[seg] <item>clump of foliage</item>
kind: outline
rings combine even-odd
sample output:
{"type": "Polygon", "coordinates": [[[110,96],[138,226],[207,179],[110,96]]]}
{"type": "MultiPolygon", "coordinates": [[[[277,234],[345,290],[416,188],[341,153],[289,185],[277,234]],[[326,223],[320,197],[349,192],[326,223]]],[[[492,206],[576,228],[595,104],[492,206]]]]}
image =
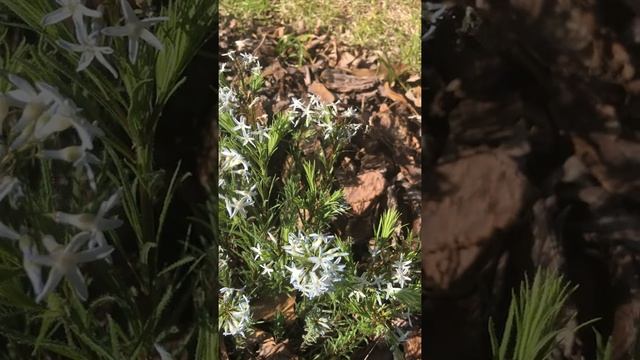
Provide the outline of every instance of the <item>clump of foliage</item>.
{"type": "MultiPolygon", "coordinates": [[[[521,285],[518,293],[513,293],[512,298],[502,336],[498,339],[493,321],[489,321],[489,330],[493,359],[498,360],[541,360],[548,359],[556,348],[562,335],[568,335],[567,331],[573,333],[594,321],[587,322],[568,330],[568,325],[576,317],[575,313],[569,316],[563,316],[563,310],[569,297],[575,290],[565,279],[552,271],[538,270],[531,284],[527,277],[521,285]]],[[[603,355],[610,350],[602,349],[603,355]]]]}
{"type": "Polygon", "coordinates": [[[218,212],[220,241],[219,254],[219,329],[236,348],[235,353],[244,358],[252,356],[248,344],[256,325],[277,337],[276,341],[290,340],[296,352],[308,359],[346,358],[369,341],[382,341],[395,351],[406,338],[407,331],[420,313],[419,240],[401,224],[399,211],[390,208],[382,215],[366,255],[356,257],[350,239],[336,235],[332,226],[336,219],[347,214],[349,209],[337,184],[334,175],[341,152],[355,134],[364,129],[353,121],[354,108],[342,109],[339,104],[324,104],[315,96],[304,99],[291,98],[290,110],[270,116],[259,112],[259,95],[264,83],[259,60],[250,54],[236,54],[230,51],[220,69],[219,102],[220,135],[219,152],[218,212]],[[293,314],[276,314],[275,319],[253,318],[254,309],[267,299],[294,298],[293,314]]]}
{"type": "Polygon", "coordinates": [[[0,25],[0,222],[0,267],[0,331],[7,359],[62,357],[72,359],[145,359],[160,355],[163,360],[188,354],[189,358],[216,359],[215,325],[205,321],[213,311],[203,286],[212,281],[211,241],[186,234],[184,239],[169,239],[162,233],[174,192],[187,175],[179,168],[159,169],[154,162],[154,134],[166,104],[183,81],[182,74],[208,36],[213,35],[218,3],[208,0],[150,2],[142,9],[134,9],[127,0],[105,1],[95,7],[81,0],[0,0],[0,9],[4,25],[0,25]],[[160,257],[160,250],[170,242],[180,241],[180,253],[171,258],[160,257]]]}

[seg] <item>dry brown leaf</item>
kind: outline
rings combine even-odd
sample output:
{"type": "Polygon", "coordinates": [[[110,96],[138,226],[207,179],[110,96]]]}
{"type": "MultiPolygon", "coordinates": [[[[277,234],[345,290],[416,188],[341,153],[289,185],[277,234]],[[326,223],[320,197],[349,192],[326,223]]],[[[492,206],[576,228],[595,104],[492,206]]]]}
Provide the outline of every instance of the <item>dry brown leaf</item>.
{"type": "Polygon", "coordinates": [[[275,297],[260,299],[257,304],[252,306],[252,313],[254,318],[256,319],[269,321],[274,319],[276,312],[281,311],[286,321],[295,321],[295,297],[282,294],[275,297]]]}
{"type": "Polygon", "coordinates": [[[378,87],[381,95],[390,99],[395,102],[399,102],[405,104],[407,103],[407,100],[399,93],[398,93],[391,89],[388,82],[385,82],[383,86],[378,87]]]}
{"type": "Polygon", "coordinates": [[[309,92],[319,97],[323,103],[327,104],[332,103],[335,101],[335,96],[321,83],[317,81],[314,81],[308,88],[309,92]]]}
{"type": "Polygon", "coordinates": [[[416,107],[421,108],[421,88],[422,87],[418,86],[408,90],[405,94],[405,97],[411,101],[416,107]]]}
{"type": "Polygon", "coordinates": [[[289,341],[287,340],[277,343],[273,337],[264,340],[260,346],[260,349],[258,353],[259,359],[270,360],[286,360],[297,359],[290,349],[289,341]]]}
{"type": "Polygon", "coordinates": [[[337,65],[337,67],[342,68],[346,68],[355,60],[355,56],[348,52],[342,52],[340,55],[340,59],[337,65]]]}
{"type": "Polygon", "coordinates": [[[353,210],[354,214],[359,215],[365,212],[374,200],[383,193],[387,183],[385,178],[381,170],[372,170],[358,175],[357,180],[357,184],[353,186],[346,186],[344,190],[346,200],[353,210]]]}

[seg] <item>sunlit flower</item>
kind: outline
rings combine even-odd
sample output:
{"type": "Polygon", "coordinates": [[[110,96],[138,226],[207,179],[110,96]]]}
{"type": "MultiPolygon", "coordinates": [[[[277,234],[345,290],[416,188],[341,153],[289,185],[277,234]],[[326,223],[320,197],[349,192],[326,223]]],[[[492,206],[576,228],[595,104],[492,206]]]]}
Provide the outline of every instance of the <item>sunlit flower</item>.
{"type": "Polygon", "coordinates": [[[255,195],[255,185],[249,191],[235,190],[235,193],[239,195],[238,197],[228,197],[220,196],[225,202],[225,207],[230,218],[232,218],[239,214],[243,217],[246,217],[247,213],[246,208],[254,204],[253,196],[255,195]]]}
{"type": "Polygon", "coordinates": [[[247,162],[242,155],[235,150],[225,148],[220,151],[221,159],[220,172],[221,174],[230,173],[246,176],[249,166],[247,162]]]}
{"type": "Polygon", "coordinates": [[[400,289],[405,287],[405,282],[412,280],[409,276],[411,269],[410,267],[412,262],[410,261],[404,261],[404,254],[401,254],[399,260],[393,263],[394,273],[393,277],[394,281],[400,285],[400,289]]]}
{"type": "Polygon", "coordinates": [[[223,329],[223,335],[244,336],[251,323],[251,318],[249,300],[246,295],[242,294],[242,291],[238,289],[226,288],[221,288],[220,291],[222,298],[219,302],[219,306],[220,328],[223,329]]]}
{"type": "Polygon", "coordinates": [[[231,60],[234,60],[234,56],[236,52],[237,51],[231,50],[226,53],[220,54],[223,56],[227,57],[231,60]]]}
{"type": "Polygon", "coordinates": [[[219,112],[231,111],[235,107],[238,100],[234,90],[227,86],[221,86],[219,89],[219,112]]]}
{"type": "Polygon", "coordinates": [[[250,247],[250,250],[254,252],[256,254],[254,258],[254,260],[256,260],[262,256],[262,250],[260,245],[259,243],[254,247],[250,247]]]}
{"type": "Polygon", "coordinates": [[[236,126],[232,130],[240,132],[239,138],[241,139],[243,147],[248,144],[255,145],[254,142],[251,131],[251,126],[246,123],[246,119],[243,115],[238,117],[233,117],[233,120],[236,126]]]}
{"type": "Polygon", "coordinates": [[[273,268],[270,267],[271,264],[268,265],[262,264],[260,266],[263,270],[261,273],[261,275],[266,275],[270,278],[273,272],[274,272],[273,268]]]}
{"type": "Polygon", "coordinates": [[[385,295],[385,300],[387,300],[390,298],[394,298],[397,293],[402,289],[400,288],[395,288],[391,283],[387,283],[387,285],[384,291],[385,295]]]}
{"type": "MultiPolygon", "coordinates": [[[[305,124],[309,124],[314,118],[317,114],[311,101],[305,106],[299,98],[292,98],[292,103],[289,107],[294,111],[299,111],[301,116],[301,117],[305,119],[305,124]]],[[[297,127],[298,119],[295,115],[292,120],[293,125],[297,127]]]]}
{"type": "Polygon", "coordinates": [[[49,272],[47,281],[42,290],[36,298],[36,302],[40,302],[44,298],[57,287],[64,276],[67,279],[81,300],[86,300],[88,296],[88,290],[84,279],[78,267],[79,264],[99,260],[108,256],[114,249],[110,246],[103,246],[92,249],[79,252],[77,251],[90,239],[90,234],[86,232],[82,232],[73,237],[69,243],[65,246],[58,244],[51,235],[46,235],[42,241],[49,253],[48,255],[44,255],[28,254],[27,258],[34,263],[52,268],[49,272]]]}
{"type": "Polygon", "coordinates": [[[117,79],[118,75],[116,71],[106,59],[103,55],[108,55],[113,53],[113,49],[106,46],[98,46],[98,39],[100,34],[97,30],[88,35],[85,28],[78,33],[78,44],[71,43],[64,40],[58,40],[58,45],[69,51],[81,53],[81,55],[78,66],[76,70],[78,72],[85,70],[92,62],[95,58],[99,62],[117,79]]]}
{"type": "Polygon", "coordinates": [[[159,51],[163,51],[163,45],[157,37],[152,33],[148,29],[152,26],[168,19],[167,17],[154,17],[141,20],[137,17],[131,6],[127,0],[120,0],[122,10],[125,20],[125,24],[121,26],[105,27],[101,32],[106,35],[110,36],[125,37],[129,38],[128,46],[129,56],[129,60],[134,64],[137,58],[140,38],[159,51]]]}
{"type": "Polygon", "coordinates": [[[342,280],[341,274],[346,266],[341,263],[348,254],[333,246],[334,237],[329,235],[315,234],[306,235],[302,233],[295,234],[289,233],[288,245],[283,247],[286,253],[290,255],[294,260],[290,266],[284,266],[291,273],[290,282],[294,288],[310,299],[321,295],[332,289],[333,284],[342,280]]]}
{"type": "Polygon", "coordinates": [[[71,17],[73,20],[75,27],[77,33],[85,28],[83,17],[85,16],[94,18],[98,18],[102,17],[102,13],[98,11],[87,8],[84,4],[84,0],[56,0],[56,3],[62,7],[44,16],[42,22],[43,26],[51,25],[62,21],[71,17]]]}
{"type": "Polygon", "coordinates": [[[55,222],[73,226],[80,230],[90,233],[89,248],[93,248],[97,247],[106,246],[107,244],[104,232],[116,229],[123,224],[122,220],[115,218],[106,218],[108,212],[120,203],[121,190],[118,190],[106,200],[102,202],[96,214],[83,213],[79,214],[71,214],[58,211],[54,213],[52,217],[55,222]]]}
{"type": "Polygon", "coordinates": [[[349,118],[354,117],[357,115],[357,111],[354,107],[350,107],[343,111],[342,116],[345,118],[349,118]]]}

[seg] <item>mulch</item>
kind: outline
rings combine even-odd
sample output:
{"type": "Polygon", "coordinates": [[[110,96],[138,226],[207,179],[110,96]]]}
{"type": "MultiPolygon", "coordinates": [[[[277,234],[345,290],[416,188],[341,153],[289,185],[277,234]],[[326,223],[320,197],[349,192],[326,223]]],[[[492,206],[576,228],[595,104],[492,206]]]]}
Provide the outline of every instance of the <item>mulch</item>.
{"type": "MultiPolygon", "coordinates": [[[[505,317],[512,291],[529,271],[530,276],[537,267],[552,268],[579,287],[567,308],[578,311],[580,321],[601,318],[594,325],[605,338],[611,333],[615,358],[630,358],[640,333],[639,269],[640,203],[640,6],[634,0],[599,1],[487,0],[456,2],[439,21],[434,35],[422,45],[427,51],[424,76],[426,80],[425,159],[424,230],[423,238],[424,302],[423,317],[430,319],[424,330],[428,358],[490,359],[490,346],[487,330],[489,316],[500,324],[505,317]]],[[[558,359],[595,358],[594,333],[588,328],[558,346],[558,359]]]]}

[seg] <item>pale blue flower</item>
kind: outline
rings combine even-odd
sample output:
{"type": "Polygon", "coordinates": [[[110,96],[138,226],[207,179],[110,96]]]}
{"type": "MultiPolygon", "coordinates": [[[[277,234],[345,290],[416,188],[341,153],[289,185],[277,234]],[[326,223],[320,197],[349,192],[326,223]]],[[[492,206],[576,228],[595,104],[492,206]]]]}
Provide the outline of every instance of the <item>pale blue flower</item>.
{"type": "Polygon", "coordinates": [[[159,39],[152,33],[148,29],[152,26],[160,22],[168,20],[168,17],[158,17],[148,18],[141,20],[137,17],[134,11],[127,0],[120,1],[125,20],[125,24],[121,26],[105,27],[101,32],[106,35],[110,36],[125,37],[129,38],[128,46],[129,54],[129,59],[131,63],[135,63],[137,58],[140,38],[159,51],[163,51],[163,46],[159,39]]]}
{"type": "Polygon", "coordinates": [[[106,200],[102,202],[96,214],[85,213],[77,214],[71,214],[58,211],[53,213],[53,219],[55,222],[73,226],[79,230],[90,233],[89,248],[106,246],[107,244],[104,232],[116,229],[123,224],[122,220],[115,218],[107,218],[108,212],[119,204],[121,196],[121,190],[118,190],[106,200]]]}
{"type": "Polygon", "coordinates": [[[219,291],[223,298],[219,300],[219,306],[220,328],[223,329],[223,335],[240,336],[244,337],[244,333],[248,330],[251,323],[251,317],[249,300],[246,295],[244,295],[240,289],[236,289],[223,287],[219,291]]]}
{"type": "Polygon", "coordinates": [[[108,256],[114,249],[110,246],[103,246],[92,249],[79,252],[78,251],[90,238],[89,232],[83,232],[74,236],[66,246],[57,243],[51,235],[46,235],[43,239],[43,243],[50,254],[44,255],[28,254],[27,258],[33,263],[52,268],[49,272],[47,281],[42,290],[36,298],[36,302],[40,302],[44,298],[57,287],[64,276],[67,279],[78,296],[82,300],[86,300],[88,296],[88,290],[84,279],[78,267],[80,264],[102,259],[108,256]]]}
{"type": "Polygon", "coordinates": [[[105,57],[105,55],[109,55],[113,53],[113,49],[107,46],[99,46],[98,42],[100,33],[99,31],[95,31],[90,34],[87,34],[86,29],[80,31],[77,38],[78,44],[71,43],[64,40],[58,40],[58,45],[65,49],[73,52],[77,52],[81,54],[78,66],[75,71],[79,72],[85,70],[92,62],[95,59],[101,64],[116,78],[118,78],[118,74],[105,57]]]}
{"type": "Polygon", "coordinates": [[[85,16],[95,18],[101,18],[103,14],[99,11],[90,9],[84,5],[84,0],[56,0],[56,3],[62,7],[44,16],[42,22],[43,26],[51,25],[62,21],[71,17],[75,25],[76,33],[80,33],[81,29],[86,29],[83,17],[85,16]]]}
{"type": "Polygon", "coordinates": [[[400,288],[404,288],[406,282],[411,281],[411,279],[409,276],[411,272],[411,268],[412,261],[404,261],[404,254],[400,254],[400,259],[393,263],[394,273],[393,278],[395,282],[399,284],[400,288]]]}
{"type": "Polygon", "coordinates": [[[292,257],[293,261],[290,266],[284,266],[291,273],[290,282],[293,287],[307,297],[311,299],[321,295],[331,290],[334,284],[342,280],[342,273],[346,267],[341,262],[349,255],[333,245],[334,237],[329,235],[315,234],[306,235],[301,232],[297,234],[289,233],[288,245],[282,247],[286,253],[292,257]]]}

